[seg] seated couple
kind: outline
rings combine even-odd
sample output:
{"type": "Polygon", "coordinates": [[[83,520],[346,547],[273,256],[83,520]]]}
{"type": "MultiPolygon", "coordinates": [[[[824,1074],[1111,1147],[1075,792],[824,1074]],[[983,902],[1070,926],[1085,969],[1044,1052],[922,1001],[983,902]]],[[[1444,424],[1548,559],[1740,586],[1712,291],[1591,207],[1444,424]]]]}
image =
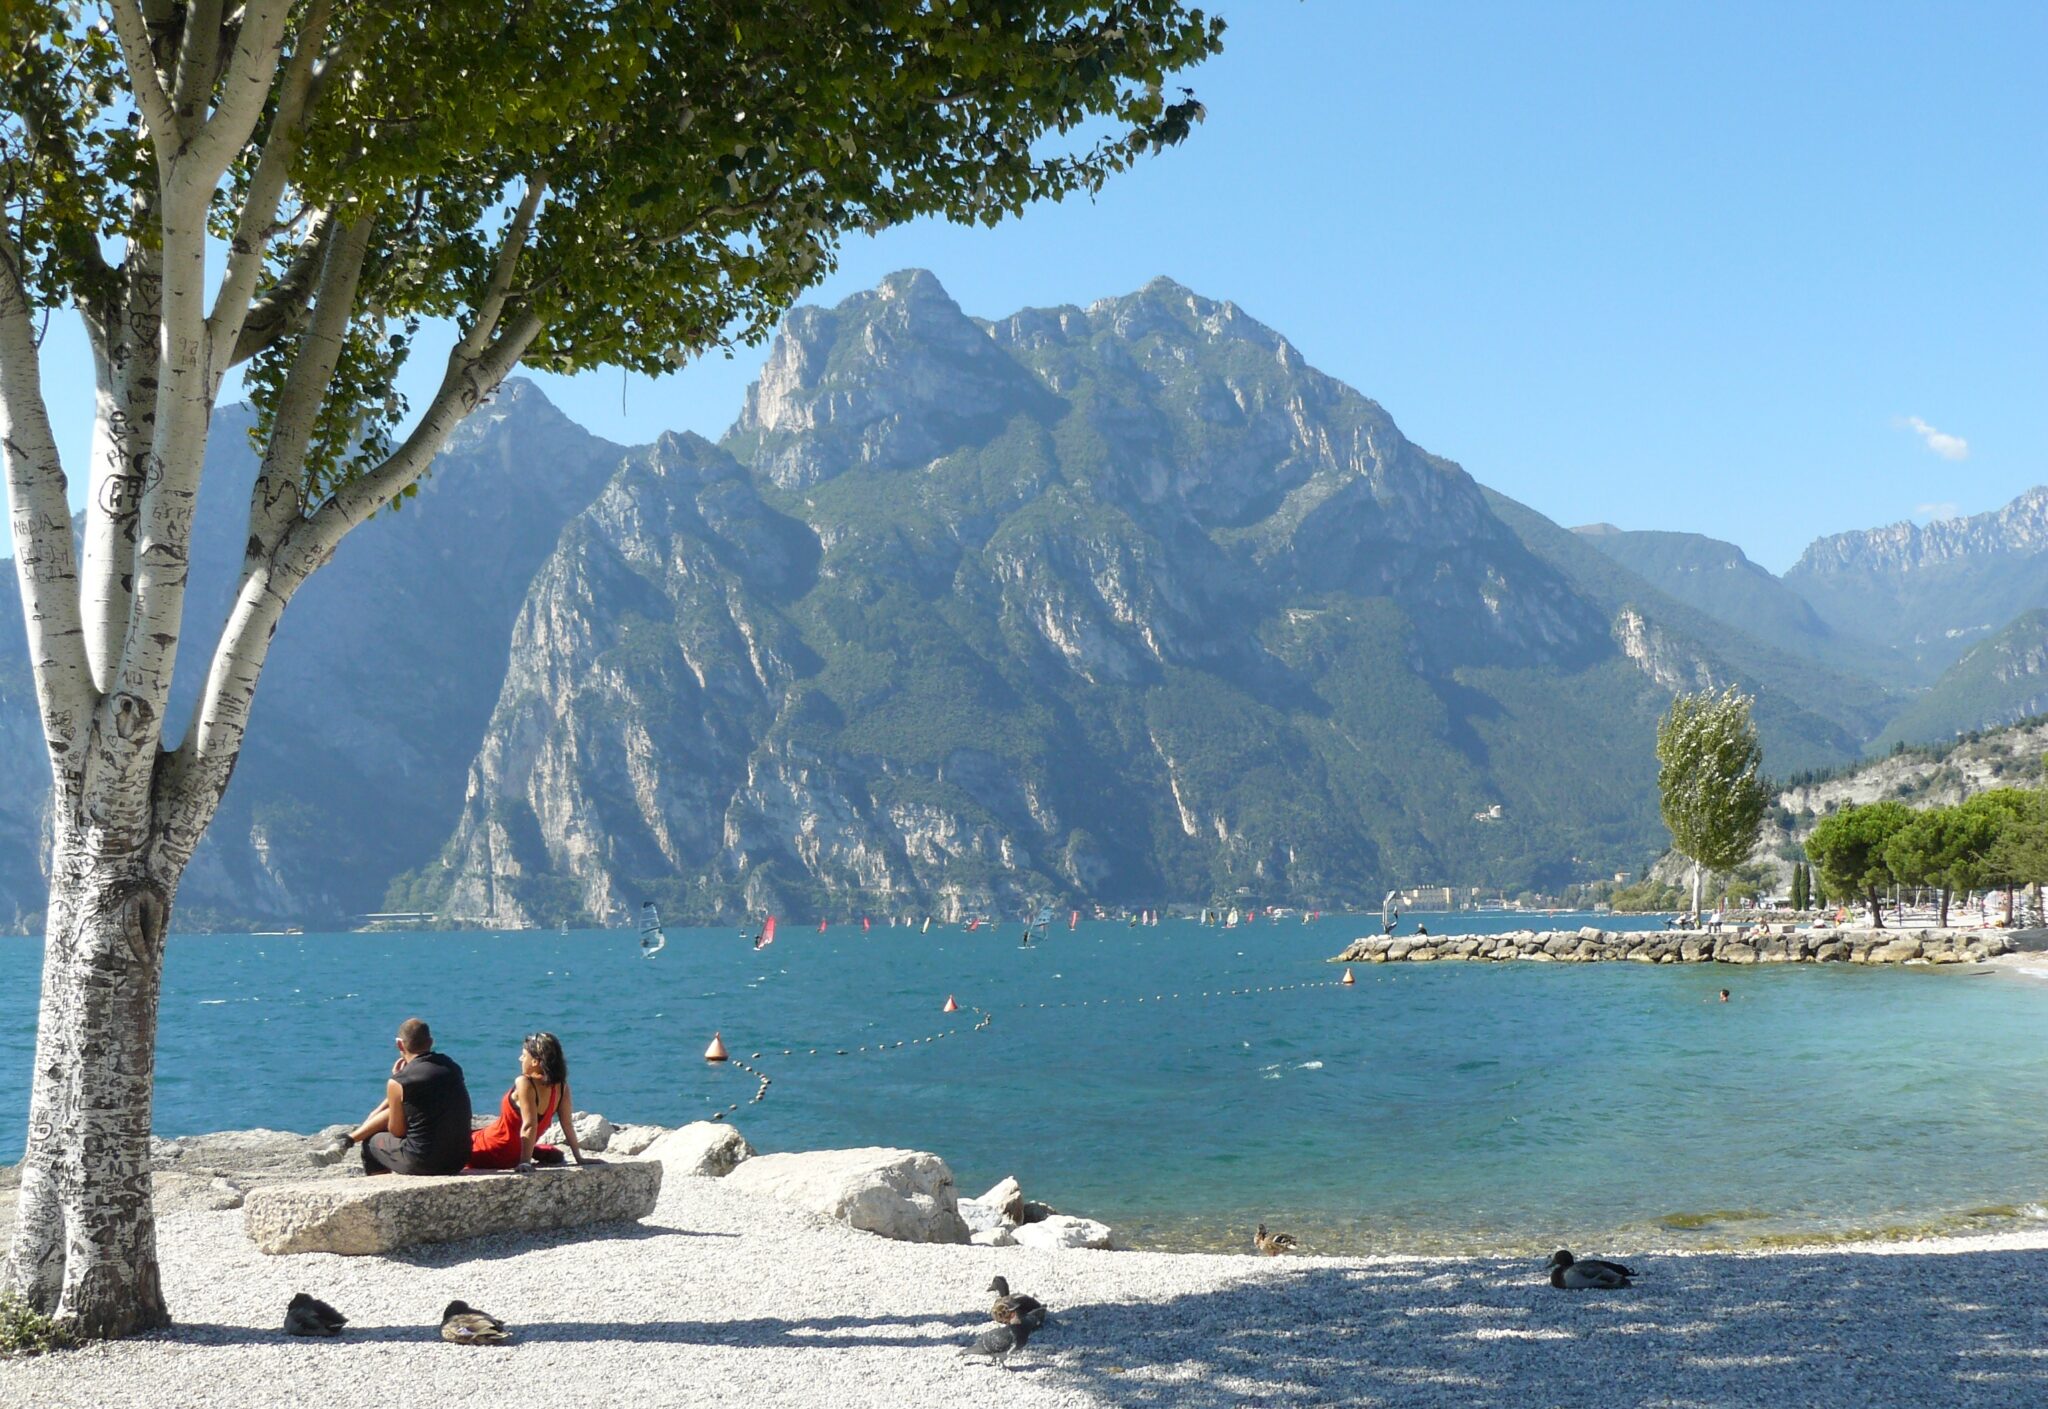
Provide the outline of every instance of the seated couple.
{"type": "Polygon", "coordinates": [[[384,1101],[344,1138],[344,1146],[360,1146],[365,1174],[452,1174],[465,1169],[522,1169],[564,1162],[559,1149],[538,1143],[539,1136],[557,1116],[577,1164],[586,1162],[567,1114],[573,1110],[566,1081],[566,1060],[557,1037],[545,1032],[526,1037],[520,1052],[520,1074],[503,1098],[498,1120],[483,1129],[471,1130],[471,1102],[460,1065],[435,1049],[427,1023],[412,1017],[401,1025],[395,1039],[400,1052],[391,1069],[384,1101]]]}

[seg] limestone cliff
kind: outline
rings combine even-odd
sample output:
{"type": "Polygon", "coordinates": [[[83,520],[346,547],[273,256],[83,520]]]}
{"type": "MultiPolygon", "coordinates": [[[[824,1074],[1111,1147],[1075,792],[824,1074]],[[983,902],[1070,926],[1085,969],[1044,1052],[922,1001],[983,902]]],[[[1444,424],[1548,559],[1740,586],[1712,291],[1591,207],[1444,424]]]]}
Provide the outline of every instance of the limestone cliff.
{"type": "Polygon", "coordinates": [[[563,533],[519,610],[500,693],[449,846],[409,893],[446,913],[506,925],[613,916],[651,896],[679,915],[1008,910],[1051,898],[1121,902],[1226,895],[1333,905],[1417,876],[1532,881],[1641,851],[1655,829],[1648,739],[1669,687],[1617,648],[1608,614],[1523,543],[1461,469],[1409,443],[1381,407],[1311,368],[1286,340],[1237,309],[1161,279],[1131,296],[977,323],[927,275],[913,271],[831,309],[793,314],[723,445],[675,436],[632,458],[563,533]],[[1514,825],[1474,823],[1502,803],[1514,825]]]}

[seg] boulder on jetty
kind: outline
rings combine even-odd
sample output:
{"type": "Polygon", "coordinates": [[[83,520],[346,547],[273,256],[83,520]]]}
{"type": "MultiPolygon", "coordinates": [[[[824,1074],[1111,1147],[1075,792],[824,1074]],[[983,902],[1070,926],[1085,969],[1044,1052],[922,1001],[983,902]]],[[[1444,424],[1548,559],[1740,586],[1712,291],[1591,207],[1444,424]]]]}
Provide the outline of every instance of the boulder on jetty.
{"type": "Polygon", "coordinates": [[[720,1122],[700,1121],[657,1134],[640,1151],[642,1158],[660,1161],[672,1174],[685,1177],[723,1178],[755,1154],[753,1149],[736,1128],[720,1122]]]}
{"type": "Polygon", "coordinates": [[[1590,962],[1623,960],[1648,963],[1716,962],[1743,965],[1792,962],[1923,963],[1976,963],[2015,950],[2014,937],[2006,931],[1970,929],[1895,931],[1802,929],[1790,924],[1729,928],[1717,934],[1701,930],[1605,931],[1590,926],[1570,931],[1515,931],[1481,936],[1367,937],[1356,940],[1332,961],[1348,964],[1454,960],[1475,961],[1590,962]]]}
{"type": "Polygon", "coordinates": [[[926,1152],[878,1147],[762,1155],[747,1160],[725,1177],[727,1185],[786,1202],[879,1236],[910,1242],[967,1243],[971,1235],[959,1211],[953,1173],[939,1156],[926,1152]]]}
{"type": "Polygon", "coordinates": [[[350,1255],[375,1255],[423,1244],[446,1242],[498,1233],[538,1231],[642,1219],[652,1212],[662,1181],[663,1165],[656,1161],[624,1160],[540,1169],[526,1174],[482,1172],[445,1176],[398,1176],[262,1186],[249,1192],[243,1204],[246,1233],[262,1252],[273,1254],[323,1252],[350,1255]]]}

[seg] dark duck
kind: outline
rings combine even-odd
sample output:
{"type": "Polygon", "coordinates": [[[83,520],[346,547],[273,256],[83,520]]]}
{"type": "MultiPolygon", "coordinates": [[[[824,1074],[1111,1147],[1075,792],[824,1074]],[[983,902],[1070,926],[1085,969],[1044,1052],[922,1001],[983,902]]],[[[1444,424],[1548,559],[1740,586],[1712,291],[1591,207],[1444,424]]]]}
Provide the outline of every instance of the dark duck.
{"type": "Polygon", "coordinates": [[[284,1318],[283,1329],[286,1334],[302,1336],[333,1336],[338,1334],[347,1323],[348,1318],[330,1305],[301,1291],[293,1296],[289,1304],[284,1318]]]}
{"type": "Polygon", "coordinates": [[[1561,1249],[1552,1255],[1547,1265],[1551,1286],[1565,1290],[1604,1289],[1620,1289],[1630,1287],[1633,1279],[1640,1274],[1620,1263],[1596,1259],[1578,1259],[1568,1250],[1561,1249]]]}

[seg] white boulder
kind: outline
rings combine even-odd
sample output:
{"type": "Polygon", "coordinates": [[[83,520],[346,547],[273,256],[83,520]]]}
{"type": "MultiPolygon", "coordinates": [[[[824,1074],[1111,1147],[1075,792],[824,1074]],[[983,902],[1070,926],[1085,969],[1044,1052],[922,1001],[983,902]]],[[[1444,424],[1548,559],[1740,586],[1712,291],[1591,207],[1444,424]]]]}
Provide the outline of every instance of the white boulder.
{"type": "MultiPolygon", "coordinates": [[[[585,1153],[602,1153],[607,1151],[615,1128],[601,1113],[577,1111],[569,1115],[568,1122],[573,1122],[578,1144],[585,1153]]],[[[563,1122],[562,1143],[567,1144],[567,1122],[563,1122]]]]}
{"type": "Polygon", "coordinates": [[[970,1234],[975,1234],[1002,1229],[1010,1225],[999,1208],[979,1200],[963,1199],[958,1201],[958,1211],[970,1234]]]}
{"type": "Polygon", "coordinates": [[[650,1124],[628,1124],[613,1126],[606,1149],[609,1154],[624,1156],[636,1156],[641,1154],[656,1140],[669,1131],[667,1127],[650,1124]]]}
{"type": "Polygon", "coordinates": [[[883,1237],[912,1242],[967,1243],[971,1234],[960,1213],[952,1171],[939,1156],[927,1152],[873,1147],[852,1149],[764,1155],[747,1160],[726,1177],[729,1185],[789,1203],[883,1237]]]}
{"type": "Polygon", "coordinates": [[[1027,1221],[1024,1215],[1024,1201],[1019,1183],[1014,1176],[1008,1176],[975,1201],[995,1210],[1008,1223],[1015,1224],[1027,1221]]]}
{"type": "Polygon", "coordinates": [[[1016,1227],[1010,1232],[1017,1245],[1044,1250],[1062,1250],[1078,1248],[1106,1249],[1111,1246],[1112,1232],[1108,1226],[1093,1220],[1067,1215],[1052,1215],[1041,1220],[1016,1227]]]}
{"type": "Polygon", "coordinates": [[[1018,1245],[1013,1230],[1005,1225],[985,1230],[978,1230],[972,1233],[969,1240],[972,1245],[986,1247],[1009,1247],[1018,1245]]]}
{"type": "Polygon", "coordinates": [[[661,1161],[673,1175],[691,1177],[724,1177],[753,1156],[752,1148],[734,1127],[719,1122],[699,1121],[662,1134],[647,1144],[641,1153],[641,1158],[661,1161]]]}

